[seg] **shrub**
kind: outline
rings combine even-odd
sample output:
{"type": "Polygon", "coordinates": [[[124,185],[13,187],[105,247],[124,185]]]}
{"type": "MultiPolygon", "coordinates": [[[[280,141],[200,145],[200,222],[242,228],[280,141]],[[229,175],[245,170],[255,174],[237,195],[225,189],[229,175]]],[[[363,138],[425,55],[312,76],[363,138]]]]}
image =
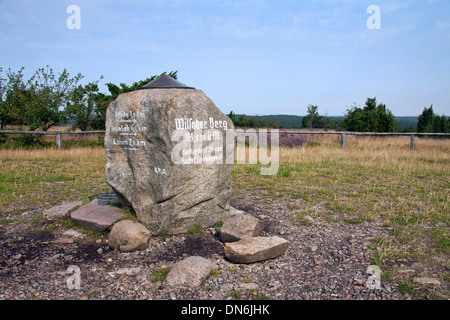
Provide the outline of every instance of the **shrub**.
{"type": "Polygon", "coordinates": [[[308,135],[298,134],[290,134],[280,133],[280,139],[279,144],[280,146],[293,147],[300,147],[302,146],[310,140],[308,135]]]}

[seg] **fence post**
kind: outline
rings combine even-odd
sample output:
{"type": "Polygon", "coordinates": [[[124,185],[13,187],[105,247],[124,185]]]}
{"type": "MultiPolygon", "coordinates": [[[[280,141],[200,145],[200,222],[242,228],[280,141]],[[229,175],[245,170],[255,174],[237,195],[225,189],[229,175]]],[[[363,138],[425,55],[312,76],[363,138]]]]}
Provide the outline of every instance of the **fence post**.
{"type": "Polygon", "coordinates": [[[56,136],[56,145],[59,150],[62,146],[62,137],[61,133],[57,133],[56,136]]]}
{"type": "Polygon", "coordinates": [[[341,137],[340,145],[342,149],[346,148],[346,135],[347,134],[343,133],[342,132],[341,137]]]}
{"type": "Polygon", "coordinates": [[[412,135],[410,137],[410,150],[415,150],[415,137],[416,136],[412,135]]]}

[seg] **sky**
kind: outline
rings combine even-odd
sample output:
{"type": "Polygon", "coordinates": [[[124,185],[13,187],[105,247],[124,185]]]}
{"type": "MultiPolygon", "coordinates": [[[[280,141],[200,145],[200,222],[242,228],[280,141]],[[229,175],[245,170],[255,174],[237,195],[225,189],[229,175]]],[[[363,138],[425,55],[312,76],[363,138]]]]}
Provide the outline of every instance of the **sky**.
{"type": "Polygon", "coordinates": [[[37,69],[49,65],[57,73],[67,70],[71,75],[82,74],[86,83],[104,78],[99,83],[101,91],[107,93],[106,83],[133,83],[164,72],[178,71],[178,81],[201,90],[225,113],[256,115],[280,114],[305,115],[309,104],[318,105],[320,115],[342,115],[354,104],[363,106],[368,97],[375,97],[397,116],[416,116],[432,104],[435,113],[450,115],[450,0],[237,0],[136,0],[132,1],[98,0],[49,0],[45,1],[23,0],[0,0],[0,67],[14,71],[24,67],[26,76],[30,77],[37,69]],[[79,7],[79,14],[67,8],[72,5],[79,7]],[[380,11],[367,10],[374,4],[380,11]]]}

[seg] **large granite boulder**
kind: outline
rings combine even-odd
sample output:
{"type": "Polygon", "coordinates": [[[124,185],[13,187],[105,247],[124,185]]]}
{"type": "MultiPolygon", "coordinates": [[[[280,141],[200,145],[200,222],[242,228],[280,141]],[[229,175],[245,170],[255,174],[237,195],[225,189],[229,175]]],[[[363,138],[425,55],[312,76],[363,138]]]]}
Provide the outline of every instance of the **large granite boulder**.
{"type": "Polygon", "coordinates": [[[177,88],[154,88],[121,94],[107,108],[105,143],[107,161],[106,170],[106,181],[120,197],[122,203],[131,205],[139,221],[147,227],[153,235],[183,233],[195,225],[210,226],[217,222],[223,220],[229,215],[231,188],[231,166],[233,162],[234,151],[233,147],[234,135],[227,138],[227,132],[234,129],[231,120],[221,112],[201,90],[177,88]]]}

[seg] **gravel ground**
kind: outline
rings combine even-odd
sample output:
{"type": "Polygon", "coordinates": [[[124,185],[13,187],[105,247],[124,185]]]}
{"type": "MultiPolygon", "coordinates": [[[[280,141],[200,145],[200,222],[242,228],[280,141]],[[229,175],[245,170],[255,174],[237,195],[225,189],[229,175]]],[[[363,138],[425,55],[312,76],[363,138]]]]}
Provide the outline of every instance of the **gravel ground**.
{"type": "MultiPolygon", "coordinates": [[[[395,284],[382,283],[381,289],[367,289],[366,284],[370,252],[368,246],[370,240],[386,231],[374,222],[354,224],[344,223],[322,223],[318,220],[311,226],[295,225],[290,222],[291,214],[281,200],[274,201],[270,210],[248,197],[244,199],[232,199],[232,205],[262,219],[265,225],[264,234],[268,236],[276,235],[291,241],[286,253],[278,258],[248,265],[231,263],[224,255],[224,244],[218,241],[214,229],[208,229],[203,234],[195,236],[182,235],[159,239],[154,238],[147,250],[130,253],[111,252],[107,244],[107,232],[98,237],[91,235],[80,241],[66,241],[62,235],[65,230],[62,226],[53,224],[54,228],[49,228],[49,224],[12,223],[0,225],[0,300],[11,300],[47,299],[54,300],[65,299],[148,300],[218,300],[231,299],[254,300],[258,299],[281,300],[405,300],[395,284]],[[199,288],[170,287],[164,282],[155,280],[154,271],[196,254],[217,262],[216,270],[199,288]],[[79,284],[74,280],[79,273],[79,284]]],[[[13,217],[29,221],[42,211],[38,209],[13,217]]]]}

